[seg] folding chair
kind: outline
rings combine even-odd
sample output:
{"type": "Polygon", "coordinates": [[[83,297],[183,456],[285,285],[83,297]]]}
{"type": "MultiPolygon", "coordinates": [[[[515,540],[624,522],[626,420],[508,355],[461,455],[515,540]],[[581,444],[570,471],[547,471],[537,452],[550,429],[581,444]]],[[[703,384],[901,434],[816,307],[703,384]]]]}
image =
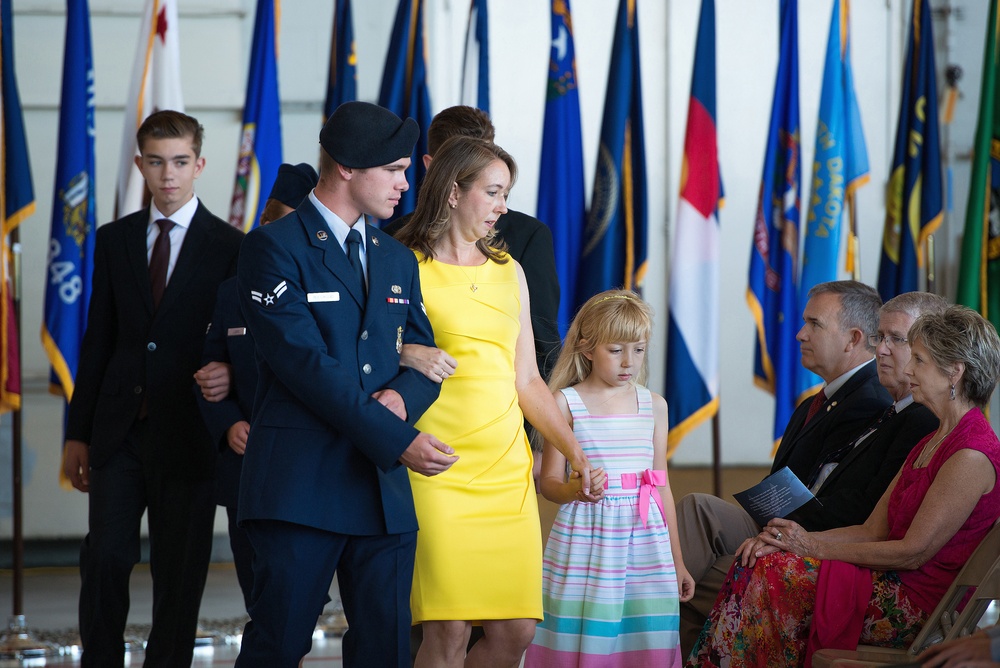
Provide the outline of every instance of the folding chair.
{"type": "Polygon", "coordinates": [[[813,654],[813,668],[857,668],[890,664],[907,663],[931,644],[968,635],[975,631],[979,621],[993,600],[1000,600],[1000,520],[998,520],[984,538],[956,577],[907,651],[860,644],[856,650],[844,650],[822,649],[813,654]],[[971,590],[971,595],[964,609],[959,613],[958,607],[971,590]]]}

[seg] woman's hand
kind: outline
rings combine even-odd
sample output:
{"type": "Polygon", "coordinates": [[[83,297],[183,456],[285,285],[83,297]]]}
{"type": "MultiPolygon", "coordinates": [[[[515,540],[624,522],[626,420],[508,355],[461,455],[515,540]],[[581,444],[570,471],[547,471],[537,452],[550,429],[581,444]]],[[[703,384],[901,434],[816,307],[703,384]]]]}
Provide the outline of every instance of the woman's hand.
{"type": "Polygon", "coordinates": [[[582,485],[583,481],[580,472],[576,471],[571,471],[569,478],[571,482],[576,481],[580,487],[575,491],[576,500],[586,503],[596,503],[604,499],[605,491],[605,487],[607,480],[607,475],[603,468],[599,468],[591,471],[590,481],[590,495],[584,494],[582,485]]]}
{"type": "Polygon", "coordinates": [[[771,520],[758,537],[767,545],[805,557],[816,556],[816,542],[812,535],[795,522],[787,519],[776,518],[771,520]]]}
{"type": "Polygon", "coordinates": [[[438,383],[453,375],[457,367],[457,361],[442,349],[416,344],[402,344],[400,356],[400,365],[414,369],[421,373],[431,380],[438,383]]]}
{"type": "Polygon", "coordinates": [[[950,668],[954,666],[991,666],[996,664],[992,663],[991,648],[991,639],[984,631],[980,630],[969,636],[938,644],[933,645],[920,654],[916,659],[926,668],[950,668]]]}
{"type": "Polygon", "coordinates": [[[743,567],[752,568],[756,562],[757,559],[780,550],[781,548],[767,543],[764,539],[767,529],[757,536],[752,538],[746,539],[736,551],[735,557],[743,567]]]}
{"type": "MultiPolygon", "coordinates": [[[[595,494],[594,486],[591,480],[594,472],[588,459],[576,441],[574,436],[573,442],[578,452],[578,456],[570,460],[570,467],[571,471],[579,476],[581,484],[581,492],[585,498],[581,499],[590,502],[597,502],[599,499],[595,494]]],[[[600,493],[603,497],[603,485],[600,493]]]]}

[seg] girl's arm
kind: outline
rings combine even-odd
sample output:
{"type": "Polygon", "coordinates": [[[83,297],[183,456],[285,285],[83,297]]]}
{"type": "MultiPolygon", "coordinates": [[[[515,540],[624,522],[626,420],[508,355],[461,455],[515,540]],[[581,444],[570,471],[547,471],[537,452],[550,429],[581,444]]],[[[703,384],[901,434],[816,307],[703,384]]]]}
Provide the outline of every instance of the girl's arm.
{"type": "Polygon", "coordinates": [[[672,555],[676,572],[679,597],[682,602],[690,600],[694,595],[695,583],[685,566],[677,528],[676,509],[667,473],[667,460],[668,416],[667,403],[662,396],[651,392],[653,405],[654,426],[653,439],[654,452],[653,457],[653,469],[665,471],[665,484],[658,488],[664,511],[664,517],[668,530],[672,555]]]}
{"type": "Polygon", "coordinates": [[[531,325],[529,295],[523,269],[515,262],[520,289],[520,331],[516,342],[515,355],[516,387],[519,405],[527,421],[545,437],[546,447],[551,443],[571,465],[572,470],[580,473],[584,492],[589,493],[591,486],[591,467],[588,459],[578,444],[566,419],[560,412],[550,392],[538,371],[531,325]]]}

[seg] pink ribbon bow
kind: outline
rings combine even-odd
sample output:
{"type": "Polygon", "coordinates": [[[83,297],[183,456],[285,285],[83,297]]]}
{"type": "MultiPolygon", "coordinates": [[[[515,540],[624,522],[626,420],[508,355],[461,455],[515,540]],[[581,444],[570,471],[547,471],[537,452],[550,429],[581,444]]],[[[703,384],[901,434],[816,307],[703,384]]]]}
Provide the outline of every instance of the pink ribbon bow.
{"type": "Polygon", "coordinates": [[[662,486],[666,484],[666,471],[647,469],[641,473],[641,485],[639,475],[628,473],[621,475],[621,484],[623,489],[634,489],[639,486],[639,509],[643,527],[646,528],[649,508],[650,497],[652,497],[659,508],[662,515],[665,519],[665,514],[662,499],[656,489],[657,486],[662,486]]]}

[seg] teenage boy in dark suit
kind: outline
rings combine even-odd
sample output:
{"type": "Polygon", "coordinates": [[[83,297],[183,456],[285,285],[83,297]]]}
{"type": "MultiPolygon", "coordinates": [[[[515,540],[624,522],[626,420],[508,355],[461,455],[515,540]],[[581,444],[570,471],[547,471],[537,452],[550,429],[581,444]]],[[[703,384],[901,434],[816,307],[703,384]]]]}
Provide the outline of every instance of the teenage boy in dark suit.
{"type": "Polygon", "coordinates": [[[140,154],[135,159],[152,197],[148,207],[97,229],[92,295],[74,391],[67,420],[63,470],[76,489],[89,493],[88,533],[81,548],[80,630],[83,647],[82,666],[121,666],[124,661],[124,633],[129,605],[129,577],[140,556],[140,520],[148,510],[151,574],[153,578],[153,623],[145,653],[145,667],[191,665],[198,613],[210,558],[215,508],[213,494],[216,453],[192,392],[192,377],[200,365],[204,337],[220,282],[234,274],[243,234],[209,212],[194,193],[194,183],[206,165],[201,153],[203,130],[196,119],[174,110],[151,114],[136,132],[140,154]]]}

